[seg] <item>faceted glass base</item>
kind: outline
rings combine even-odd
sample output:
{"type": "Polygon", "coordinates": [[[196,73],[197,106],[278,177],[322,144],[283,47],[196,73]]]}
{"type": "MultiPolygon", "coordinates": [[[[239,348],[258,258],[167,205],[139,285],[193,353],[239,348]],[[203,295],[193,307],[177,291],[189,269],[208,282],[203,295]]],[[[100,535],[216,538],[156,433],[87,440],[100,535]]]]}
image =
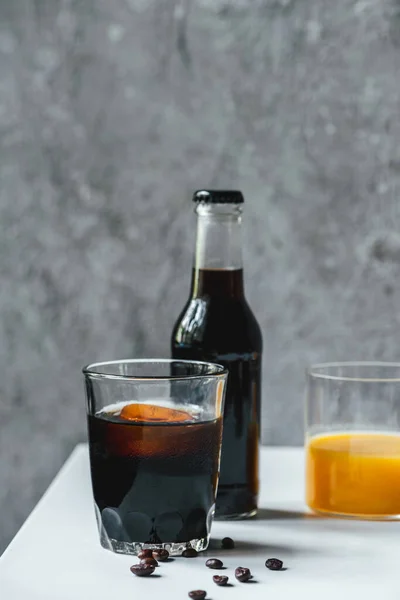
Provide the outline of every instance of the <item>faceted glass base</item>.
{"type": "MultiPolygon", "coordinates": [[[[103,510],[103,519],[96,502],[94,505],[101,546],[104,548],[116,553],[132,555],[137,555],[142,549],[164,549],[168,551],[171,556],[180,556],[185,549],[192,548],[199,552],[206,550],[209,544],[212,521],[214,514],[215,507],[213,504],[209,511],[205,522],[200,519],[198,530],[200,536],[203,532],[207,535],[200,537],[196,537],[188,541],[155,543],[139,542],[131,541],[129,537],[135,537],[132,531],[130,536],[124,527],[116,509],[107,508],[103,510]],[[117,535],[120,539],[114,539],[117,535]]],[[[169,537],[164,532],[164,539],[169,537]]],[[[192,530],[192,535],[196,535],[196,532],[192,530]]]]}
{"type": "Polygon", "coordinates": [[[112,539],[105,535],[103,530],[100,540],[102,547],[116,553],[133,555],[137,555],[142,549],[151,549],[155,550],[164,549],[168,551],[171,556],[180,556],[185,549],[192,548],[199,552],[206,550],[209,544],[210,536],[204,538],[192,540],[188,542],[153,544],[149,544],[137,542],[125,542],[112,539]]]}

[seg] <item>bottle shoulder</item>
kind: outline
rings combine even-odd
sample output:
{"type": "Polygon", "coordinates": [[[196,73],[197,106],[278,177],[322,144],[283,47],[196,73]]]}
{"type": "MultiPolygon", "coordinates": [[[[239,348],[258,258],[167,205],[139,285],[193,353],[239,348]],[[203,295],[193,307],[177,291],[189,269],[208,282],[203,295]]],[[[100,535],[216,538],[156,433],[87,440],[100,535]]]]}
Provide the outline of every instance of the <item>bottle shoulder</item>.
{"type": "Polygon", "coordinates": [[[172,343],[185,346],[200,345],[204,348],[209,345],[214,349],[230,350],[235,348],[258,353],[262,352],[262,336],[261,329],[255,316],[245,298],[236,299],[201,297],[189,299],[177,320],[172,335],[172,343]]]}

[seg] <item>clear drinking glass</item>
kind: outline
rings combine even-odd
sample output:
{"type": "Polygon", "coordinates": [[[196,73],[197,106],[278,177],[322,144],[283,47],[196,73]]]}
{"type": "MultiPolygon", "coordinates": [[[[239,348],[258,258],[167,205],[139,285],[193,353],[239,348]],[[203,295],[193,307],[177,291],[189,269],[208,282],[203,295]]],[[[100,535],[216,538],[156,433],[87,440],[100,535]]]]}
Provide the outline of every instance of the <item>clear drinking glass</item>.
{"type": "Polygon", "coordinates": [[[219,365],[197,361],[148,359],[150,360],[127,360],[93,364],[83,369],[86,389],[91,474],[95,508],[101,543],[103,547],[119,553],[136,554],[143,548],[165,548],[174,556],[190,546],[198,551],[207,549],[214,509],[219,473],[222,432],[222,420],[227,370],[219,365]]]}
{"type": "Polygon", "coordinates": [[[311,509],[321,513],[376,519],[391,519],[400,517],[400,363],[352,362],[313,365],[307,372],[306,422],[306,502],[311,509]]]}

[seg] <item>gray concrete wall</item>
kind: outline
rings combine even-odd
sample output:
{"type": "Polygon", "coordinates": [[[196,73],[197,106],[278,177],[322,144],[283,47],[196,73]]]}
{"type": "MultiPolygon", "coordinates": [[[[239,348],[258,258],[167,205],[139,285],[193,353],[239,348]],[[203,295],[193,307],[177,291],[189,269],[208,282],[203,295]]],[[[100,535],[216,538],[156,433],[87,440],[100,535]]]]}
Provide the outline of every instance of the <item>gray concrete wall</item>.
{"type": "Polygon", "coordinates": [[[194,187],[240,187],[246,195],[246,276],[248,297],[262,325],[265,342],[263,442],[273,444],[302,443],[303,370],[308,362],[330,359],[399,359],[400,281],[399,185],[400,181],[400,2],[395,0],[112,0],[0,0],[0,370],[0,551],[6,545],[76,443],[86,437],[80,367],[89,361],[114,357],[167,354],[171,326],[188,293],[194,226],[190,196],[194,187]]]}

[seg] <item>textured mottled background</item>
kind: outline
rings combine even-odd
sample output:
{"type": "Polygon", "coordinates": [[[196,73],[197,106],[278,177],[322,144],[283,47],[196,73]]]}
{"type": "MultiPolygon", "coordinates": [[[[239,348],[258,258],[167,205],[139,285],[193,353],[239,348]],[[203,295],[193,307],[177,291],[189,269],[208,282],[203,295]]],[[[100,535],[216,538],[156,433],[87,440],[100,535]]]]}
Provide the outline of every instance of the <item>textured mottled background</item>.
{"type": "Polygon", "coordinates": [[[400,117],[400,0],[0,0],[0,394],[0,551],[6,545],[76,443],[86,437],[80,367],[88,361],[133,355],[167,355],[171,326],[188,293],[194,226],[189,198],[194,188],[206,186],[238,186],[247,198],[245,225],[247,294],[265,333],[263,442],[273,444],[299,444],[302,440],[303,369],[308,362],[329,359],[400,359],[400,117]]]}

